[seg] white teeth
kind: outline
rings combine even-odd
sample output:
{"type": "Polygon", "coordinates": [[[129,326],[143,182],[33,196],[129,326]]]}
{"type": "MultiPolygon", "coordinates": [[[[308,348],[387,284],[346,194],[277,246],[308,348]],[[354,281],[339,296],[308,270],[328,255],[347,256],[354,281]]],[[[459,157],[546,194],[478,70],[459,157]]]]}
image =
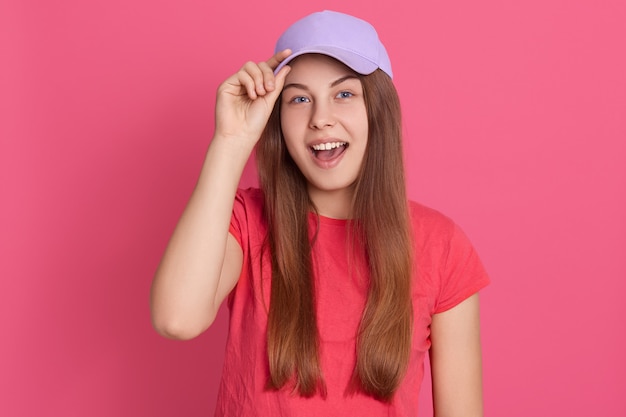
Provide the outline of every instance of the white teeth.
{"type": "Polygon", "coordinates": [[[340,146],[344,146],[347,144],[344,142],[332,142],[328,143],[324,143],[311,146],[313,150],[318,151],[325,150],[329,150],[340,147],[340,146]]]}

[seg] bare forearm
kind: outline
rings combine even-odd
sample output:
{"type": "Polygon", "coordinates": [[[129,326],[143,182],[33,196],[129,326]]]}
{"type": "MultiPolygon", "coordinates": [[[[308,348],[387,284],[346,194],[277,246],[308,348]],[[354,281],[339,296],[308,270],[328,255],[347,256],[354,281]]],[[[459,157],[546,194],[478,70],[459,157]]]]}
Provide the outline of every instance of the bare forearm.
{"type": "Polygon", "coordinates": [[[155,328],[162,334],[168,337],[187,339],[195,336],[211,325],[222,299],[217,299],[220,277],[224,260],[229,226],[235,194],[241,174],[252,149],[252,145],[229,138],[215,137],[210,146],[196,187],[175,229],[154,279],[151,300],[152,315],[155,328]]]}
{"type": "Polygon", "coordinates": [[[238,244],[228,233],[235,194],[244,167],[256,143],[260,137],[282,88],[289,67],[283,67],[275,77],[273,71],[290,52],[286,50],[274,54],[268,61],[257,64],[249,61],[237,72],[223,82],[217,90],[215,117],[215,135],[209,149],[196,187],[172,236],[154,279],[152,287],[151,306],[153,323],[157,331],[167,337],[185,339],[195,337],[212,323],[222,301],[237,282],[241,270],[242,252],[238,244]]]}

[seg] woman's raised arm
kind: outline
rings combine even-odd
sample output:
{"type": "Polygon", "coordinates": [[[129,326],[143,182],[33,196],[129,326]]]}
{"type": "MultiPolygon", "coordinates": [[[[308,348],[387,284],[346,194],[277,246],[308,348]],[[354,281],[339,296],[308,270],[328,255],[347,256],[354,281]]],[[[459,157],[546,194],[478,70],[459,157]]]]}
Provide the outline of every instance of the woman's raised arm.
{"type": "Polygon", "coordinates": [[[274,77],[273,70],[290,52],[286,50],[278,53],[265,62],[259,64],[248,62],[235,74],[222,83],[218,89],[215,116],[215,133],[208,150],[198,181],[190,199],[175,229],[153,280],[151,294],[151,309],[153,325],[159,333],[169,338],[182,339],[193,338],[205,330],[213,321],[221,303],[236,283],[240,274],[242,262],[242,251],[237,242],[228,232],[236,190],[245,165],[266,124],[275,102],[280,94],[285,78],[290,69],[286,66],[274,77]]]}

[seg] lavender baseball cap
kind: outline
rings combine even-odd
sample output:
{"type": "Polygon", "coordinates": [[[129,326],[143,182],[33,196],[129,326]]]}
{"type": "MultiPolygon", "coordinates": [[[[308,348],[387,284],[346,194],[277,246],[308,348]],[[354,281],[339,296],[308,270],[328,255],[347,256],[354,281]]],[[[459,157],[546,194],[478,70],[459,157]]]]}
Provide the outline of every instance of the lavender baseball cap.
{"type": "Polygon", "coordinates": [[[372,25],[365,21],[347,14],[327,10],[311,14],[297,21],[288,28],[277,41],[275,52],[291,48],[292,54],[279,64],[275,70],[275,74],[285,65],[298,56],[310,53],[317,53],[326,55],[336,59],[349,67],[356,72],[365,75],[370,74],[379,68],[393,78],[390,60],[385,48],[379,39],[376,30],[372,25]]]}

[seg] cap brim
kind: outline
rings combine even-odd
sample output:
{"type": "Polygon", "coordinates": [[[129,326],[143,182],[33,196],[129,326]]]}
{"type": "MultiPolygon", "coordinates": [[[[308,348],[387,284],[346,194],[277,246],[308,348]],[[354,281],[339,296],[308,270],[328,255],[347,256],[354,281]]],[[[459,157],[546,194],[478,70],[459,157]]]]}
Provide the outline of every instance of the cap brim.
{"type": "Polygon", "coordinates": [[[274,72],[276,75],[280,70],[280,69],[299,56],[306,54],[322,54],[333,58],[341,62],[359,74],[366,75],[373,73],[378,67],[378,65],[370,60],[362,56],[351,51],[335,47],[327,46],[316,46],[297,51],[289,56],[278,65],[274,72]]]}

